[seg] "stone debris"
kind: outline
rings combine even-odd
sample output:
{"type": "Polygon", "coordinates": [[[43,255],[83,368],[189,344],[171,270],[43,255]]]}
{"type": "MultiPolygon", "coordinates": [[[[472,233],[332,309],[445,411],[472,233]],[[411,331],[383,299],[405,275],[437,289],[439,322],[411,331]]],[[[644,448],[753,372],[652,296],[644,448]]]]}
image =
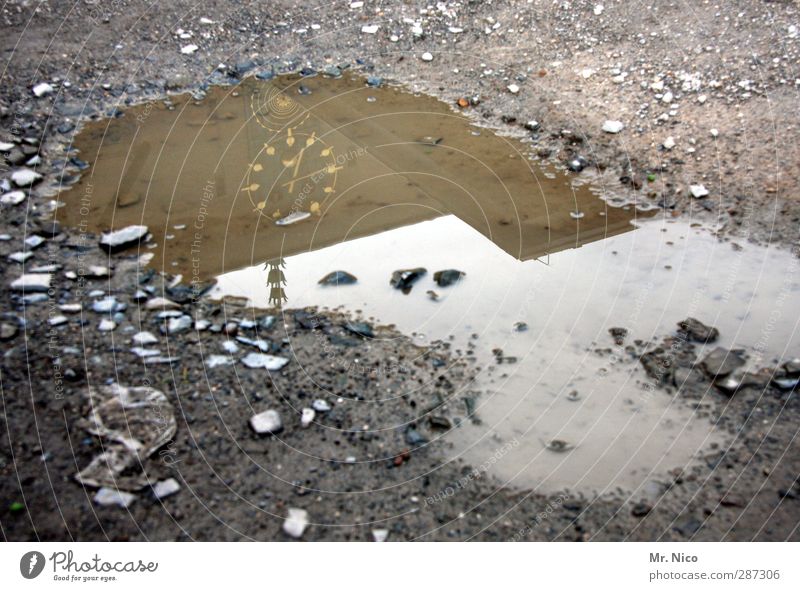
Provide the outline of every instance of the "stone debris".
{"type": "Polygon", "coordinates": [[[101,248],[110,253],[115,253],[140,244],[143,239],[148,235],[149,231],[148,227],[143,225],[134,225],[122,229],[101,234],[100,243],[101,248]]]}
{"type": "Polygon", "coordinates": [[[156,482],[152,487],[153,496],[157,499],[161,500],[177,493],[181,487],[177,480],[173,478],[168,479],[156,482]]]}
{"type": "Polygon", "coordinates": [[[29,169],[20,169],[12,172],[11,178],[14,184],[18,187],[29,187],[37,183],[43,178],[42,175],[29,169]]]}
{"type": "Polygon", "coordinates": [[[134,343],[141,346],[158,343],[159,339],[151,333],[146,331],[142,331],[134,335],[131,340],[134,343]]]}
{"type": "Polygon", "coordinates": [[[93,500],[97,505],[106,507],[115,506],[126,508],[130,507],[136,499],[136,495],[109,487],[101,487],[94,496],[93,500]]]}
{"type": "Polygon", "coordinates": [[[690,185],[689,189],[690,193],[693,198],[698,199],[706,197],[709,195],[709,192],[704,185],[700,184],[690,185]]]}
{"type": "Polygon", "coordinates": [[[251,417],[249,423],[251,427],[257,434],[262,435],[279,433],[283,428],[282,420],[279,413],[275,410],[270,409],[255,415],[251,417]]]}
{"type": "Polygon", "coordinates": [[[301,412],[301,426],[305,428],[310,426],[313,422],[316,416],[315,410],[311,408],[303,408],[301,412]]]}
{"type": "Polygon", "coordinates": [[[297,508],[288,508],[288,514],[282,526],[282,530],[291,537],[297,539],[301,538],[309,524],[308,513],[306,510],[297,508]]]}
{"type": "Polygon", "coordinates": [[[52,280],[52,274],[37,273],[35,274],[27,274],[23,275],[11,283],[11,289],[14,291],[18,291],[26,293],[39,293],[46,292],[50,289],[50,285],[52,280]]]}
{"type": "Polygon", "coordinates": [[[375,529],[371,531],[373,540],[375,542],[384,542],[388,539],[389,533],[389,529],[375,529]]]}
{"type": "Polygon", "coordinates": [[[610,120],[606,120],[602,127],[602,131],[612,134],[616,134],[620,132],[624,128],[624,124],[619,121],[610,120]]]}
{"type": "Polygon", "coordinates": [[[707,326],[698,320],[690,317],[685,320],[678,323],[679,329],[679,333],[683,335],[687,340],[700,343],[708,343],[716,341],[719,336],[719,332],[716,328],[707,326]]]}
{"type": "Polygon", "coordinates": [[[738,351],[729,351],[721,347],[717,347],[708,353],[701,363],[701,367],[710,378],[719,378],[724,377],[745,364],[745,360],[743,359],[738,351]]]}
{"type": "Polygon", "coordinates": [[[251,352],[243,358],[241,360],[245,366],[252,369],[261,368],[266,369],[269,371],[277,371],[284,367],[290,360],[286,358],[259,353],[251,352]]]}

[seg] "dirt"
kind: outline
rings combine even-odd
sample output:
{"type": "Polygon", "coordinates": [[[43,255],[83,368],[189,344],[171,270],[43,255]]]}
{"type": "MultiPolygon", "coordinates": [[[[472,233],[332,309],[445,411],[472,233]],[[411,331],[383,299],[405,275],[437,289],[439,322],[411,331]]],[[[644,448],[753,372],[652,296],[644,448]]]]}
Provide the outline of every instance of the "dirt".
{"type": "MultiPolygon", "coordinates": [[[[135,249],[109,255],[98,249],[96,233],[50,225],[53,195],[83,178],[64,150],[84,121],[132,104],[155,104],[169,93],[207,93],[212,83],[235,83],[245,74],[350,64],[352,70],[385,78],[450,103],[466,97],[463,114],[482,125],[522,139],[547,165],[566,166],[580,155],[588,165],[574,179],[592,183],[607,199],[650,200],[670,216],[719,226],[721,241],[753,240],[793,249],[797,239],[796,150],[797,4],[747,1],[687,8],[680,2],[645,10],[631,3],[607,3],[599,14],[592,2],[475,3],[431,9],[411,3],[307,6],[177,2],[163,5],[118,1],[76,4],[9,2],[2,8],[4,66],[0,137],[20,163],[40,153],[42,162],[29,165],[45,176],[20,205],[3,205],[1,256],[22,250],[22,240],[36,233],[47,237],[24,266],[60,264],[44,301],[25,305],[10,287],[22,266],[8,260],[2,268],[4,342],[2,363],[3,437],[0,446],[0,526],[5,540],[286,540],[280,526],[289,508],[306,508],[311,523],[302,540],[370,540],[374,530],[387,529],[391,540],[798,540],[799,512],[796,392],[777,388],[778,364],[730,396],[696,370],[678,381],[659,371],[654,396],[673,396],[688,405],[703,403],[709,421],[722,425],[733,442],[704,450],[699,462],[661,475],[648,489],[597,496],[578,492],[540,494],[500,484],[489,469],[493,455],[471,465],[446,459],[440,436],[458,423],[481,420],[471,409],[480,395],[469,353],[443,343],[424,349],[396,330],[361,318],[377,336],[365,337],[348,316],[330,310],[268,311],[184,297],[180,310],[195,319],[209,318],[221,332],[191,330],[163,336],[158,312],[139,305],[138,289],[152,288],[145,298],[187,296],[171,287],[172,276],[151,275],[135,249]],[[74,477],[102,448],[102,441],[84,430],[89,387],[113,382],[131,386],[149,385],[165,393],[177,414],[176,438],[140,467],[152,479],[176,478],[182,490],[160,501],[141,490],[131,508],[99,507],[74,477]],[[252,370],[239,364],[208,367],[207,354],[220,354],[233,334],[267,340],[270,353],[291,360],[281,371],[252,370]],[[115,331],[97,331],[102,315],[91,312],[94,288],[128,305],[115,331]],[[129,353],[132,331],[147,330],[158,336],[163,364],[146,363],[129,353]],[[248,424],[252,414],[278,408],[285,426],[276,436],[256,436],[248,424]],[[333,406],[306,429],[300,425],[299,411],[319,397],[333,406]],[[111,276],[79,281],[64,274],[85,272],[90,265],[111,266],[111,276]],[[604,120],[619,120],[626,126],[618,135],[601,132],[604,120]],[[704,184],[710,196],[694,200],[687,192],[693,184],[704,184]],[[278,319],[270,328],[245,328],[270,314],[278,319]],[[36,98],[31,88],[46,80],[54,90],[36,98]],[[58,309],[64,304],[83,303],[79,314],[58,309]],[[63,313],[68,321],[54,328],[47,322],[63,313]],[[671,135],[677,144],[669,151],[661,145],[671,135]],[[361,32],[369,24],[381,25],[375,34],[361,32]]],[[[696,364],[697,349],[679,339],[644,359],[663,356],[687,370],[696,364]]],[[[659,345],[632,333],[626,363],[632,368],[659,345]]],[[[257,349],[239,341],[237,357],[257,349]]],[[[509,452],[498,442],[497,457],[509,452]]]]}

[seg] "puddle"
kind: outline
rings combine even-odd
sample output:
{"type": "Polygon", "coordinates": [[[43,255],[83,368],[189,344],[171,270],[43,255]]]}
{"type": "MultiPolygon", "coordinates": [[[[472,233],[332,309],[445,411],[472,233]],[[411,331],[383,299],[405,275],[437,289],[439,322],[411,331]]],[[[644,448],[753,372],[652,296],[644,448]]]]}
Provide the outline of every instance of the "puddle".
{"type": "Polygon", "coordinates": [[[520,144],[475,127],[440,101],[389,87],[371,88],[360,78],[284,77],[268,83],[250,80],[234,88],[214,88],[202,102],[176,96],[169,107],[161,103],[139,106],[113,122],[91,122],[75,143],[92,167],[71,191],[60,196],[66,205],[57,212],[62,223],[98,231],[145,223],[153,233],[151,266],[184,276],[184,283],[219,278],[213,294],[246,296],[256,307],[271,305],[340,307],[397,327],[423,345],[449,339],[483,368],[476,385],[478,425],[467,422],[446,437],[452,454],[476,466],[488,465],[504,483],[541,490],[637,488],[672,468],[685,465],[712,443],[724,440],[707,421],[665,393],[644,389],[645,375],[638,366],[616,365],[592,352],[596,346],[612,347],[608,327],[623,326],[636,338],[657,340],[674,330],[676,321],[692,315],[721,329],[721,346],[755,346],[769,359],[798,346],[795,322],[775,322],[773,311],[797,309],[800,299],[795,274],[774,272],[795,265],[789,253],[749,246],[740,251],[716,240],[707,230],[656,218],[631,225],[638,213],[633,207],[611,208],[587,187],[575,187],[565,175],[529,163],[520,144]],[[421,266],[429,272],[407,295],[388,286],[392,271],[421,266]],[[338,268],[357,275],[357,285],[321,287],[318,279],[338,268]],[[467,273],[454,287],[436,287],[432,272],[450,267],[467,273]],[[554,438],[576,446],[560,454],[544,448],[554,438]],[[494,349],[517,362],[497,365],[494,349]],[[525,332],[513,330],[518,321],[528,324],[525,332]],[[302,221],[280,225],[289,216],[302,221]]]}

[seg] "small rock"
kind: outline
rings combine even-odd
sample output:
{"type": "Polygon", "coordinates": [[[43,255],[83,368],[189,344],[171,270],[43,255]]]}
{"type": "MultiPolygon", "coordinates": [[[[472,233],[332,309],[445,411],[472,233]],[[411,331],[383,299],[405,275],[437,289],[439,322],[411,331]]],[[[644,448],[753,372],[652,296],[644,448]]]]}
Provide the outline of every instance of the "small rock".
{"type": "Polygon", "coordinates": [[[11,289],[14,291],[18,291],[26,293],[37,293],[46,292],[50,289],[50,285],[52,278],[52,274],[35,273],[37,274],[25,274],[11,283],[11,289]]]}
{"type": "Polygon", "coordinates": [[[511,84],[507,86],[507,89],[510,93],[515,95],[519,93],[520,89],[520,87],[516,84],[511,84]]]}
{"type": "Polygon", "coordinates": [[[199,48],[197,45],[193,44],[189,44],[184,46],[180,49],[181,54],[188,55],[190,55],[197,51],[199,48]]]}
{"type": "Polygon", "coordinates": [[[108,319],[102,319],[98,326],[98,331],[103,332],[109,332],[113,331],[116,327],[116,323],[112,320],[108,319]]]}
{"type": "Polygon", "coordinates": [[[2,195],[0,198],[0,203],[7,205],[17,205],[23,202],[26,198],[26,193],[22,191],[12,191],[2,195]]]}
{"type": "Polygon", "coordinates": [[[314,411],[321,412],[329,412],[332,408],[330,404],[326,401],[322,399],[317,399],[312,402],[312,407],[314,411]]]}
{"type": "Polygon", "coordinates": [[[180,484],[173,477],[165,480],[159,481],[152,487],[154,497],[159,500],[175,494],[181,489],[180,484]]]}
{"type": "Polygon", "coordinates": [[[159,339],[151,333],[146,331],[143,331],[136,334],[132,337],[132,342],[138,345],[143,346],[158,343],[159,339]]]}
{"type": "Polygon", "coordinates": [[[371,531],[373,540],[375,542],[384,542],[388,539],[389,533],[389,529],[375,529],[371,531]]]}
{"type": "Polygon", "coordinates": [[[45,82],[43,82],[33,86],[32,90],[33,94],[37,97],[42,97],[52,93],[54,91],[54,87],[50,84],[45,82]]]}
{"type": "Polygon", "coordinates": [[[277,371],[284,367],[289,361],[289,359],[260,353],[251,352],[241,360],[244,365],[252,369],[261,368],[266,369],[269,371],[277,371]]]}
{"type": "Polygon", "coordinates": [[[357,278],[351,274],[345,271],[333,271],[318,281],[318,284],[328,286],[349,285],[357,283],[357,278]]]}
{"type": "Polygon", "coordinates": [[[612,134],[616,134],[620,132],[624,128],[624,124],[619,121],[610,120],[606,120],[602,127],[602,131],[612,134]]]}
{"type": "Polygon", "coordinates": [[[295,211],[284,217],[275,221],[275,225],[280,226],[288,226],[293,224],[298,223],[311,217],[310,212],[295,211]]]}
{"type": "Polygon", "coordinates": [[[692,197],[698,199],[703,198],[709,195],[709,191],[705,187],[705,186],[701,184],[695,185],[689,185],[689,190],[692,197]]]}
{"type": "Polygon", "coordinates": [[[435,272],[434,275],[434,281],[441,287],[447,287],[459,281],[467,273],[453,269],[448,269],[435,272]]]}
{"type": "Polygon", "coordinates": [[[424,61],[429,62],[433,60],[433,56],[430,52],[426,52],[421,55],[421,59],[424,61]]]}
{"type": "Polygon", "coordinates": [[[110,253],[118,252],[137,245],[148,235],[149,231],[148,227],[143,225],[134,225],[118,230],[101,234],[100,247],[110,253]]]}
{"type": "Polygon", "coordinates": [[[690,317],[685,320],[678,323],[679,331],[687,340],[702,343],[708,343],[716,341],[720,333],[716,328],[707,326],[698,320],[690,317]]]}
{"type": "Polygon", "coordinates": [[[347,322],[344,326],[346,330],[356,335],[368,338],[374,338],[375,336],[374,332],[370,324],[363,322],[347,322]]]}
{"type": "Polygon", "coordinates": [[[181,306],[177,303],[168,299],[160,297],[149,299],[144,307],[149,310],[181,309],[181,306]]]}
{"type": "Polygon", "coordinates": [[[613,339],[616,345],[622,345],[628,333],[627,329],[619,327],[613,327],[608,330],[613,339]]]}
{"type": "Polygon", "coordinates": [[[398,270],[394,271],[390,280],[390,285],[395,288],[400,290],[405,294],[410,293],[414,283],[428,272],[426,269],[421,267],[412,269],[398,270]]]}
{"type": "Polygon", "coordinates": [[[181,316],[176,318],[170,318],[167,322],[166,327],[162,327],[162,331],[166,334],[179,334],[187,331],[191,329],[193,325],[192,317],[185,315],[181,316]]]}
{"type": "Polygon", "coordinates": [[[103,487],[98,490],[93,499],[96,504],[102,506],[116,506],[124,508],[128,508],[136,500],[136,496],[134,494],[105,487],[103,487]]]}
{"type": "Polygon", "coordinates": [[[8,341],[14,338],[18,333],[18,329],[17,325],[10,323],[6,322],[2,322],[0,325],[0,341],[8,341]]]}
{"type": "Polygon", "coordinates": [[[249,422],[252,429],[259,435],[270,434],[274,434],[283,430],[283,424],[281,418],[278,412],[274,410],[268,410],[251,417],[249,422]]]}
{"type": "Polygon", "coordinates": [[[305,428],[309,427],[313,422],[315,418],[316,414],[315,410],[311,408],[303,408],[301,412],[301,427],[305,428]]]}
{"type": "Polygon", "coordinates": [[[710,378],[716,378],[724,377],[745,364],[745,362],[737,351],[729,351],[721,347],[717,347],[706,356],[701,363],[702,368],[710,378]]]}
{"type": "Polygon", "coordinates": [[[54,316],[48,319],[48,324],[51,326],[59,326],[67,323],[68,321],[67,317],[62,315],[57,315],[59,316],[54,316]]]}
{"type": "Polygon", "coordinates": [[[306,510],[297,508],[288,508],[288,515],[283,524],[282,529],[285,533],[293,538],[297,539],[301,538],[309,524],[308,517],[308,513],[306,510]]]}
{"type": "Polygon", "coordinates": [[[666,138],[662,144],[662,147],[666,150],[670,150],[675,147],[676,144],[674,138],[670,136],[666,138]]]}
{"type": "Polygon", "coordinates": [[[43,178],[42,175],[29,169],[20,169],[12,172],[11,179],[17,187],[28,187],[33,185],[38,182],[43,178]]]}

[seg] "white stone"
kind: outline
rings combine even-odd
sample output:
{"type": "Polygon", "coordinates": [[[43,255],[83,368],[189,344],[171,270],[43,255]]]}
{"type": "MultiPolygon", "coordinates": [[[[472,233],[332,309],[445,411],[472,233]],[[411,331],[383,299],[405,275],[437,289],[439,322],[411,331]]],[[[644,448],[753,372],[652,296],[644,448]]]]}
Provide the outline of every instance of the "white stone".
{"type": "Polygon", "coordinates": [[[367,34],[376,34],[379,29],[379,25],[365,25],[361,27],[361,32],[367,34]]]}
{"type": "Polygon", "coordinates": [[[71,304],[63,304],[59,305],[59,310],[64,313],[77,313],[81,312],[82,308],[82,304],[78,303],[71,304]]]}
{"type": "Polygon", "coordinates": [[[49,290],[52,278],[52,274],[26,274],[12,282],[11,289],[15,291],[22,291],[30,293],[37,292],[45,292],[49,290]]]}
{"type": "Polygon", "coordinates": [[[354,1],[350,3],[350,8],[353,9],[358,9],[363,7],[365,2],[361,1],[354,1]]]}
{"type": "Polygon", "coordinates": [[[173,478],[168,478],[168,479],[156,482],[156,484],[152,486],[153,494],[156,499],[162,499],[175,494],[181,489],[180,484],[173,478]]]}
{"type": "Polygon", "coordinates": [[[305,509],[292,508],[288,508],[288,515],[282,526],[283,531],[288,535],[296,539],[301,538],[309,523],[308,520],[308,513],[305,509]]]}
{"type": "Polygon", "coordinates": [[[710,135],[715,138],[718,137],[719,133],[719,132],[716,128],[712,128],[710,131],[710,135]]]}
{"type": "Polygon", "coordinates": [[[23,202],[26,198],[26,194],[22,191],[12,191],[2,195],[0,198],[0,203],[7,205],[17,205],[23,202]]]}
{"type": "Polygon", "coordinates": [[[149,299],[144,307],[149,310],[174,309],[180,309],[180,305],[168,299],[160,297],[149,299]]]}
{"type": "Polygon", "coordinates": [[[62,315],[58,315],[60,316],[55,316],[48,319],[48,321],[49,325],[54,326],[60,326],[58,325],[66,324],[68,321],[67,317],[66,317],[62,315]]]}
{"type": "Polygon", "coordinates": [[[176,318],[171,318],[167,321],[166,332],[168,334],[178,334],[186,331],[193,327],[193,322],[190,316],[184,315],[176,318]]]}
{"type": "Polygon", "coordinates": [[[520,90],[520,87],[516,84],[510,84],[507,88],[508,91],[513,94],[517,94],[520,90]]]}
{"type": "Polygon", "coordinates": [[[595,4],[593,11],[596,16],[600,16],[603,12],[605,7],[601,4],[597,4],[596,6],[595,4]]]}
{"type": "Polygon", "coordinates": [[[214,24],[214,21],[205,17],[201,17],[199,20],[200,23],[205,25],[209,25],[214,24]]]}
{"type": "Polygon", "coordinates": [[[5,142],[0,142],[0,152],[7,152],[11,150],[15,147],[15,143],[5,142]]]}
{"type": "Polygon", "coordinates": [[[286,358],[259,353],[251,352],[241,360],[244,365],[252,369],[259,368],[263,368],[269,371],[276,371],[282,369],[290,360],[286,358]]]}
{"type": "Polygon", "coordinates": [[[181,53],[185,55],[190,55],[197,51],[199,48],[197,45],[193,44],[189,44],[182,47],[181,48],[181,53]]]}
{"type": "Polygon", "coordinates": [[[700,104],[704,104],[707,100],[707,96],[704,94],[702,94],[698,96],[698,99],[697,99],[700,104]]]}
{"type": "Polygon", "coordinates": [[[374,542],[385,542],[389,535],[389,529],[372,529],[372,534],[374,542]]]}
{"type": "Polygon", "coordinates": [[[421,55],[421,59],[424,61],[429,62],[433,60],[433,56],[430,52],[426,52],[421,55]]]}
{"type": "Polygon", "coordinates": [[[98,490],[93,499],[96,504],[102,506],[118,506],[123,508],[127,508],[136,500],[136,496],[134,494],[105,487],[98,490]]]}
{"type": "Polygon", "coordinates": [[[161,354],[160,350],[156,349],[149,349],[141,347],[131,347],[130,352],[141,358],[154,357],[160,356],[161,354]]]}
{"type": "Polygon", "coordinates": [[[331,405],[326,401],[322,399],[317,399],[312,402],[312,407],[315,411],[320,412],[327,412],[331,410],[331,405]]]}
{"type": "Polygon", "coordinates": [[[20,169],[13,172],[11,176],[12,180],[17,187],[27,187],[32,185],[42,179],[42,175],[29,169],[20,169]]]}
{"type": "Polygon", "coordinates": [[[225,366],[232,365],[236,362],[233,358],[227,355],[210,355],[205,358],[205,365],[210,369],[220,366],[225,366]]]}
{"type": "Polygon", "coordinates": [[[53,86],[48,83],[43,82],[34,86],[32,89],[33,94],[37,97],[41,97],[52,93],[54,90],[53,86]]]}
{"type": "Polygon", "coordinates": [[[305,428],[311,425],[315,419],[316,413],[313,408],[303,408],[301,412],[301,426],[305,428]]]}
{"type": "Polygon", "coordinates": [[[701,184],[695,185],[690,185],[689,189],[692,197],[697,198],[701,198],[705,197],[709,195],[709,191],[705,187],[705,186],[701,184]]]}
{"type": "Polygon", "coordinates": [[[29,248],[34,249],[42,245],[45,241],[45,239],[38,235],[32,235],[26,238],[24,242],[29,248]]]}
{"type": "Polygon", "coordinates": [[[271,409],[251,417],[249,422],[251,427],[256,433],[261,435],[266,434],[272,434],[280,432],[283,428],[281,417],[277,411],[271,409]]]}
{"type": "Polygon", "coordinates": [[[29,251],[23,252],[15,252],[9,255],[8,258],[10,260],[17,263],[23,263],[33,256],[33,253],[29,251]]]}
{"type": "Polygon", "coordinates": [[[98,326],[98,331],[105,332],[109,332],[113,331],[116,327],[116,323],[112,320],[108,319],[102,319],[98,326]]]}
{"type": "Polygon", "coordinates": [[[608,133],[615,134],[619,133],[624,127],[623,123],[619,121],[610,120],[606,120],[603,125],[602,128],[603,131],[608,133]]]}
{"type": "Polygon", "coordinates": [[[667,91],[661,98],[662,102],[667,103],[671,103],[674,97],[671,91],[667,91]]]}
{"type": "Polygon", "coordinates": [[[662,145],[665,150],[671,150],[676,145],[673,137],[669,135],[664,141],[662,145]]]}
{"type": "Polygon", "coordinates": [[[110,232],[101,234],[100,244],[107,249],[112,250],[137,244],[146,237],[149,231],[148,227],[143,225],[134,225],[110,232]]]}
{"type": "Polygon", "coordinates": [[[132,336],[132,342],[135,344],[144,346],[145,345],[154,344],[159,342],[159,340],[156,336],[151,333],[146,331],[142,331],[132,336]]]}
{"type": "Polygon", "coordinates": [[[286,226],[294,224],[302,221],[308,219],[311,215],[309,212],[295,211],[284,217],[275,221],[275,225],[282,226],[286,226]]]}

